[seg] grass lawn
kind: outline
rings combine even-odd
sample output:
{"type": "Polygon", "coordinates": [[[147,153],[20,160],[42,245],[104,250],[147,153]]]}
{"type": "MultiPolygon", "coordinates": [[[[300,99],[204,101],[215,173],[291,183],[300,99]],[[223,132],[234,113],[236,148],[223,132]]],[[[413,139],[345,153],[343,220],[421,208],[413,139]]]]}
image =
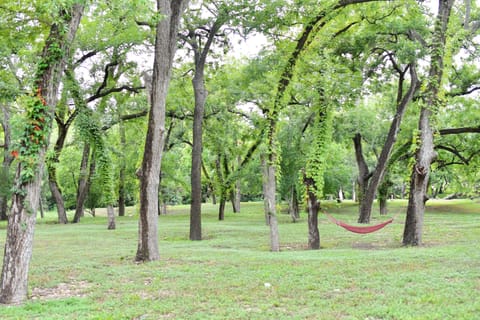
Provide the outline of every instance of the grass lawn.
{"type": "MultiPolygon", "coordinates": [[[[135,265],[133,259],[136,251],[137,218],[132,207],[130,216],[117,218],[117,229],[108,231],[105,216],[85,217],[80,224],[55,225],[55,213],[49,213],[37,223],[29,283],[30,300],[21,306],[0,306],[0,319],[360,319],[364,320],[393,319],[480,319],[480,202],[472,200],[453,200],[449,201],[429,201],[424,225],[424,247],[406,248],[401,246],[406,201],[390,201],[390,216],[397,214],[394,223],[375,233],[364,235],[353,234],[332,224],[323,214],[319,222],[322,250],[306,251],[307,229],[305,213],[299,222],[291,223],[287,215],[279,215],[279,228],[282,252],[269,253],[269,228],[265,226],[261,203],[242,203],[242,213],[236,214],[227,211],[225,222],[216,221],[217,207],[208,204],[203,207],[203,241],[192,242],[188,240],[189,226],[188,206],[169,207],[169,215],[159,217],[161,261],[135,265]]],[[[337,218],[350,223],[356,222],[356,205],[347,202],[340,205],[327,202],[328,210],[337,218]]],[[[4,247],[6,223],[0,221],[0,247],[4,247]]],[[[374,212],[372,224],[388,219],[379,215],[374,212]]]]}

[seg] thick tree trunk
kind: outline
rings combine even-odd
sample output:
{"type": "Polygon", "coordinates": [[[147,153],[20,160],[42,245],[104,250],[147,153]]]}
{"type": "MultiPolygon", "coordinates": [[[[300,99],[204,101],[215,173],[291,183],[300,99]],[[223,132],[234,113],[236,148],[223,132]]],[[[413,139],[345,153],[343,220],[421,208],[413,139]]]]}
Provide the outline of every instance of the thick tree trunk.
{"type": "Polygon", "coordinates": [[[304,177],[304,183],[306,187],[307,191],[308,220],[308,248],[314,250],[320,249],[320,235],[318,227],[318,215],[320,207],[320,204],[314,191],[314,181],[312,178],[308,178],[304,177]]]}
{"type": "Polygon", "coordinates": [[[203,127],[204,107],[207,96],[207,92],[205,86],[203,74],[203,65],[199,69],[198,65],[192,82],[194,87],[195,103],[193,125],[193,139],[192,156],[191,179],[191,196],[190,219],[190,240],[202,240],[201,217],[202,191],[201,180],[201,172],[203,141],[202,137],[203,127]]]}
{"type": "Polygon", "coordinates": [[[219,204],[218,219],[219,221],[223,221],[225,216],[225,214],[226,198],[223,196],[221,196],[219,204]]]}
{"type": "Polygon", "coordinates": [[[425,91],[422,95],[423,106],[421,110],[418,129],[419,129],[419,144],[415,157],[415,164],[412,170],[410,185],[410,191],[405,225],[403,237],[403,245],[417,246],[422,244],[422,239],[424,218],[425,204],[428,199],[427,190],[430,173],[430,167],[437,155],[434,149],[434,131],[431,125],[431,119],[433,115],[433,110],[438,110],[442,103],[439,96],[442,84],[442,79],[444,64],[444,58],[446,54],[446,39],[449,19],[454,0],[440,0],[433,37],[432,50],[428,82],[425,91]]]}
{"type": "MultiPolygon", "coordinates": [[[[24,149],[19,151],[21,156],[35,158],[36,164],[29,168],[30,163],[19,162],[17,169],[15,183],[15,190],[12,200],[12,208],[8,217],[7,235],[4,252],[2,273],[0,283],[0,304],[15,304],[22,303],[27,297],[28,276],[29,266],[32,254],[34,231],[41,190],[41,180],[44,168],[45,153],[48,145],[48,135],[45,133],[44,141],[24,140],[24,149]],[[33,170],[34,175],[30,176],[25,173],[27,169],[33,170]]],[[[47,66],[42,65],[35,80],[35,104],[40,103],[46,108],[33,112],[31,121],[43,119],[39,125],[43,127],[43,132],[47,132],[51,129],[54,112],[57,102],[58,90],[66,61],[70,55],[70,49],[83,12],[83,6],[76,4],[67,10],[62,10],[58,18],[63,21],[52,25],[40,59],[44,62],[48,61],[47,66]],[[58,56],[58,49],[62,50],[64,55],[58,56]]],[[[27,122],[24,133],[28,138],[32,129],[27,122]]]]}
{"type": "Polygon", "coordinates": [[[114,208],[113,205],[108,205],[107,210],[108,224],[107,228],[108,230],[112,230],[116,229],[115,218],[114,208]]]}
{"type": "Polygon", "coordinates": [[[271,251],[276,252],[280,251],[279,235],[278,226],[278,222],[276,212],[276,171],[275,160],[274,155],[269,155],[269,163],[266,164],[266,168],[263,172],[266,174],[265,181],[265,190],[264,199],[265,203],[267,224],[269,225],[270,229],[270,241],[271,251]]]}
{"type": "MultiPolygon", "coordinates": [[[[74,217],[72,221],[74,223],[78,223],[83,216],[84,208],[84,204],[88,194],[89,188],[89,173],[87,169],[90,156],[90,145],[85,142],[83,150],[81,163],[80,168],[80,174],[78,180],[77,194],[76,201],[76,207],[74,217]]],[[[91,159],[92,163],[94,162],[94,159],[91,159]]],[[[92,169],[91,165],[89,169],[92,169]]]]}
{"type": "Polygon", "coordinates": [[[165,137],[165,110],[166,98],[170,80],[172,63],[176,48],[178,27],[182,13],[188,1],[184,0],[169,1],[165,0],[157,0],[157,10],[162,17],[157,24],[152,84],[151,106],[149,115],[142,167],[138,173],[140,180],[140,211],[138,245],[135,260],[140,261],[150,261],[159,259],[158,237],[158,205],[159,177],[165,137]]]}
{"type": "Polygon", "coordinates": [[[436,155],[433,143],[433,131],[430,124],[430,119],[432,112],[427,108],[422,108],[419,125],[421,145],[416,154],[416,162],[413,169],[410,182],[410,189],[406,220],[405,225],[403,239],[403,245],[409,245],[416,246],[422,243],[425,204],[428,199],[427,193],[427,189],[430,173],[430,166],[436,155]]]}
{"type": "Polygon", "coordinates": [[[408,66],[410,73],[410,86],[408,92],[403,96],[403,91],[404,75],[407,70],[400,72],[398,84],[397,109],[390,126],[390,128],[379,157],[376,166],[371,175],[371,179],[367,179],[364,186],[364,193],[360,203],[360,212],[358,222],[361,223],[369,223],[370,221],[371,211],[377,190],[378,187],[384,177],[393,147],[396,141],[402,120],[408,105],[413,98],[414,94],[418,89],[419,83],[414,63],[413,63],[408,66]]]}

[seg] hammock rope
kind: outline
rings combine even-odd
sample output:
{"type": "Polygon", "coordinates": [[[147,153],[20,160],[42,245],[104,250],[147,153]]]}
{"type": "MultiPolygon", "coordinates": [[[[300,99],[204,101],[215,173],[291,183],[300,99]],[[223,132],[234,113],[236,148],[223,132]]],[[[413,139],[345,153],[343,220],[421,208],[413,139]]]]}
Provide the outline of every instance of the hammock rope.
{"type": "Polygon", "coordinates": [[[394,217],[388,220],[378,224],[370,226],[358,226],[350,225],[342,221],[336,219],[325,211],[323,211],[330,221],[335,224],[351,232],[361,234],[366,234],[374,232],[379,230],[383,228],[394,221],[394,217]]]}

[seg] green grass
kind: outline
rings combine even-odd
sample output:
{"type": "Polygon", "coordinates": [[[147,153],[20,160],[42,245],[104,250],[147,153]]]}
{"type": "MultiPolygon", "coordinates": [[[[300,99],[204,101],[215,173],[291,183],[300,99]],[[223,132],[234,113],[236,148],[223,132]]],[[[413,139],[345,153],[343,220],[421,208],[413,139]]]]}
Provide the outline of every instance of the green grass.
{"type": "MultiPolygon", "coordinates": [[[[208,204],[203,207],[203,241],[192,242],[188,240],[189,227],[188,206],[171,207],[169,213],[159,219],[161,261],[142,264],[134,264],[137,236],[137,218],[133,216],[117,218],[117,230],[106,230],[107,220],[102,216],[83,218],[80,224],[59,225],[52,223],[56,218],[52,212],[37,224],[29,284],[31,300],[20,306],[0,306],[0,319],[371,319],[476,319],[480,312],[480,203],[470,200],[430,201],[425,218],[424,246],[415,248],[401,247],[405,201],[390,202],[391,216],[399,212],[394,223],[375,233],[364,235],[352,234],[332,224],[322,215],[319,223],[322,249],[315,251],[306,250],[307,228],[304,213],[300,222],[292,223],[287,215],[279,215],[281,252],[269,252],[269,229],[265,226],[261,203],[244,203],[240,214],[227,213],[224,222],[216,221],[217,207],[208,204]]],[[[356,221],[356,206],[351,203],[337,204],[327,203],[327,210],[338,218],[351,223],[356,221]]],[[[6,222],[0,222],[0,247],[4,246],[6,222]]],[[[374,213],[372,224],[387,219],[374,213]]]]}

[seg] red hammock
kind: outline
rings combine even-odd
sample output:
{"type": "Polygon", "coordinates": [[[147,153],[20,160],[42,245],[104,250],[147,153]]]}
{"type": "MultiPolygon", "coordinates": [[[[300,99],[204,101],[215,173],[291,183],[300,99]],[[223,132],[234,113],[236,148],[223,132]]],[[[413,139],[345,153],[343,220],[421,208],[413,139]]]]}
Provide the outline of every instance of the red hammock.
{"type": "Polygon", "coordinates": [[[362,234],[365,234],[374,232],[381,229],[387,225],[393,222],[394,218],[392,218],[386,221],[376,225],[368,226],[355,226],[347,224],[346,223],[336,219],[332,216],[325,212],[323,212],[327,215],[328,219],[337,225],[351,232],[362,234]]]}

